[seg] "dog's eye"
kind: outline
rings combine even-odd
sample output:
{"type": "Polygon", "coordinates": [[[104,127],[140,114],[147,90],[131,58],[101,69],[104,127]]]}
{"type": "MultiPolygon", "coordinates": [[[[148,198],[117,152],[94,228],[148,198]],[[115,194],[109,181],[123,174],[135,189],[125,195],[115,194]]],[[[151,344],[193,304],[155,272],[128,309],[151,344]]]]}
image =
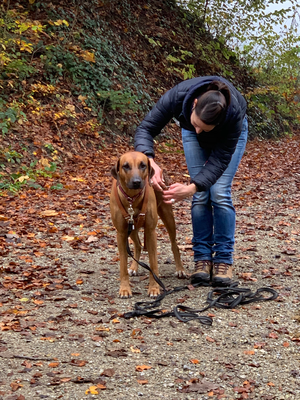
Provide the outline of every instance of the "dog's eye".
{"type": "Polygon", "coordinates": [[[146,165],[144,162],[141,162],[140,165],[140,169],[145,170],[147,166],[146,165]]]}
{"type": "Polygon", "coordinates": [[[128,162],[127,162],[125,163],[124,163],[122,167],[125,171],[129,171],[131,168],[128,162]]]}

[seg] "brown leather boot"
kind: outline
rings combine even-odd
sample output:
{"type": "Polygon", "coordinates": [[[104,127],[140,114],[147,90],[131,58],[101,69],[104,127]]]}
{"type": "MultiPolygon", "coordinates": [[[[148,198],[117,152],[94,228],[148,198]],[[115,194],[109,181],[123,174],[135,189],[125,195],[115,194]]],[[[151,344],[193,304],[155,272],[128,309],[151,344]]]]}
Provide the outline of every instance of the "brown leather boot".
{"type": "Polygon", "coordinates": [[[228,286],[232,283],[233,269],[231,264],[221,263],[215,263],[213,264],[212,273],[212,285],[215,286],[228,286]]]}
{"type": "Polygon", "coordinates": [[[209,284],[211,272],[213,265],[212,261],[208,260],[200,260],[195,262],[195,271],[191,276],[191,282],[192,284],[197,283],[209,284]]]}

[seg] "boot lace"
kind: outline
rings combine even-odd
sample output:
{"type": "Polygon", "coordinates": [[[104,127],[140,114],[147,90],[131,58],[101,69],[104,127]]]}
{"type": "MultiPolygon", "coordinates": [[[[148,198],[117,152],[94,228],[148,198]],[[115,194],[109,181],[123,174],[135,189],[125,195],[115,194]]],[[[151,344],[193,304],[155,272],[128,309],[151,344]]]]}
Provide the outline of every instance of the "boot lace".
{"type": "Polygon", "coordinates": [[[228,270],[230,266],[229,264],[223,263],[218,263],[214,265],[215,269],[217,275],[226,275],[228,270]]]}
{"type": "Polygon", "coordinates": [[[207,260],[198,260],[197,262],[196,260],[195,266],[195,270],[198,271],[205,271],[206,273],[207,268],[210,269],[212,264],[211,261],[207,260]]]}

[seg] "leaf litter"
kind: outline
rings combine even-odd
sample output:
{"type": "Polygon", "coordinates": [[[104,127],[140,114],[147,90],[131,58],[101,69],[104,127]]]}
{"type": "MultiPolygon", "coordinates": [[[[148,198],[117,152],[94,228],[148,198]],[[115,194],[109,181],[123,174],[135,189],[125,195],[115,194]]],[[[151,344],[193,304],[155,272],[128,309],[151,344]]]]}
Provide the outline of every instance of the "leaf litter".
{"type": "MultiPolygon", "coordinates": [[[[211,328],[193,322],[184,324],[174,319],[156,320],[148,318],[126,320],[121,316],[133,307],[134,303],[147,297],[147,281],[144,270],[131,279],[134,297],[128,300],[118,299],[119,271],[116,235],[109,216],[110,168],[127,147],[107,148],[101,152],[101,165],[96,157],[82,158],[74,167],[68,166],[62,179],[67,187],[60,191],[30,190],[0,198],[0,253],[2,257],[0,292],[0,398],[7,399],[71,398],[134,399],[138,396],[145,399],[162,398],[263,399],[294,399],[300,396],[298,380],[300,334],[299,285],[299,225],[300,217],[299,136],[275,142],[250,141],[233,185],[233,195],[237,213],[235,276],[241,285],[254,289],[264,286],[272,287],[280,293],[275,302],[244,306],[235,310],[214,309],[206,313],[214,316],[211,328]]],[[[184,263],[190,274],[193,269],[191,244],[190,199],[175,205],[178,238],[184,263]]],[[[158,252],[161,276],[168,287],[182,285],[173,275],[174,266],[165,228],[160,224],[158,230],[158,252]]],[[[168,296],[162,305],[166,310],[179,303],[195,308],[202,308],[210,289],[205,287],[168,296]]],[[[187,170],[177,169],[178,158],[184,167],[184,158],[180,152],[164,154],[158,153],[157,161],[172,171],[171,180],[188,182],[187,170]]]]}

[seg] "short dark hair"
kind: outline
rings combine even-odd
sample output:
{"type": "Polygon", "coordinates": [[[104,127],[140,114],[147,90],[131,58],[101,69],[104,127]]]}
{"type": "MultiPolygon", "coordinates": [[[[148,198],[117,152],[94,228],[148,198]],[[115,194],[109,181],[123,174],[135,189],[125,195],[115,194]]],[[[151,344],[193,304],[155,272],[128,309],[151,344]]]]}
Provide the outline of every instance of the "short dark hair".
{"type": "Polygon", "coordinates": [[[207,87],[204,93],[201,94],[197,99],[197,103],[195,107],[195,112],[197,116],[203,122],[208,125],[217,125],[225,119],[227,109],[230,103],[231,99],[230,91],[228,87],[225,83],[218,81],[212,81],[207,87]]]}

